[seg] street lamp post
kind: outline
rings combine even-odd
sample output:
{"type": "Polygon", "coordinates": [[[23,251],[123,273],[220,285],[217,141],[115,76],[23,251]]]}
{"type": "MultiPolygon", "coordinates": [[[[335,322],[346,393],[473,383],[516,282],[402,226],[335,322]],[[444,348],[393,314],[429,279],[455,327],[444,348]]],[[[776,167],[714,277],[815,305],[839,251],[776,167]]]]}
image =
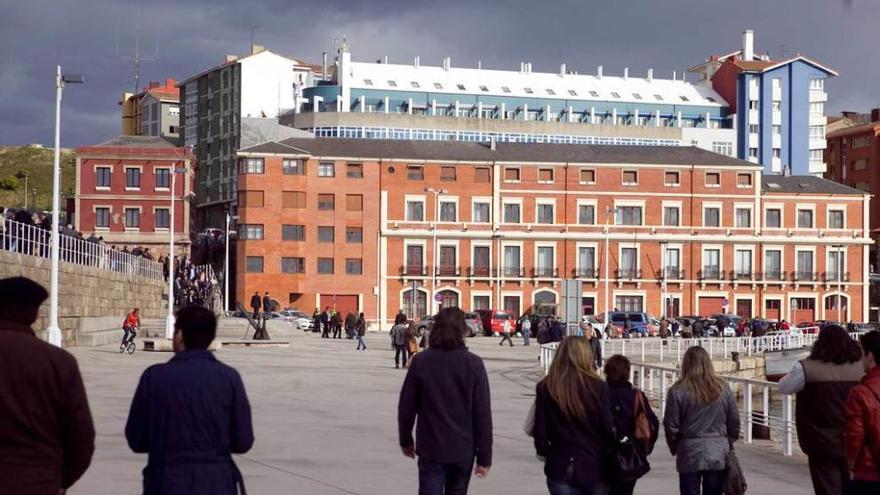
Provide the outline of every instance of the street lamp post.
{"type": "Polygon", "coordinates": [[[59,240],[60,194],[60,116],[63,86],[67,83],[75,84],[84,82],[83,76],[78,74],[62,75],[60,64],[56,69],[55,83],[56,87],[56,99],[53,176],[52,215],[51,246],[50,296],[49,323],[47,331],[47,339],[49,343],[58,347],[62,347],[62,337],[59,322],[58,292],[59,288],[59,258],[60,251],[59,240]]]}
{"type": "Polygon", "coordinates": [[[228,210],[226,216],[225,243],[224,274],[224,308],[226,313],[230,312],[229,297],[229,278],[230,274],[229,259],[229,250],[230,238],[232,234],[230,231],[230,224],[231,220],[237,220],[238,216],[232,216],[228,210]]]}
{"type": "Polygon", "coordinates": [[[174,334],[174,282],[176,270],[174,266],[176,259],[174,252],[175,220],[176,175],[180,173],[187,173],[187,168],[174,168],[171,172],[170,213],[169,238],[169,247],[170,267],[168,281],[168,310],[165,335],[166,339],[172,339],[174,334]]]}
{"type": "Polygon", "coordinates": [[[24,188],[24,209],[27,210],[28,208],[28,198],[29,190],[28,192],[29,175],[22,171],[21,171],[16,174],[16,178],[20,179],[24,179],[25,183],[24,188]]]}
{"type": "MultiPolygon", "coordinates": [[[[835,262],[835,269],[837,277],[838,286],[837,303],[837,307],[838,319],[843,320],[844,318],[842,312],[842,288],[843,266],[843,254],[842,250],[844,246],[841,244],[831,246],[837,250],[837,256],[835,262]]],[[[840,321],[840,323],[845,323],[844,321],[840,321]]]]}
{"type": "Polygon", "coordinates": [[[610,250],[609,246],[610,240],[610,230],[609,217],[617,213],[619,208],[613,207],[609,207],[606,211],[605,238],[605,261],[604,265],[605,291],[604,298],[605,304],[604,325],[607,329],[609,323],[611,302],[610,304],[609,288],[610,280],[609,274],[610,258],[610,250]]]}
{"type": "Polygon", "coordinates": [[[660,241],[661,249],[661,272],[662,282],[661,293],[662,303],[661,318],[666,318],[668,315],[669,305],[667,299],[667,266],[666,268],[667,260],[667,249],[668,241],[664,240],[660,241]]]}
{"type": "MultiPolygon", "coordinates": [[[[426,188],[423,191],[431,193],[434,195],[434,202],[435,210],[432,243],[433,244],[432,253],[433,264],[432,269],[432,300],[431,304],[433,308],[437,302],[436,300],[437,280],[437,271],[439,260],[437,249],[437,231],[439,224],[439,196],[448,192],[444,189],[426,188]]],[[[432,314],[436,312],[437,311],[433,311],[432,314]]]]}

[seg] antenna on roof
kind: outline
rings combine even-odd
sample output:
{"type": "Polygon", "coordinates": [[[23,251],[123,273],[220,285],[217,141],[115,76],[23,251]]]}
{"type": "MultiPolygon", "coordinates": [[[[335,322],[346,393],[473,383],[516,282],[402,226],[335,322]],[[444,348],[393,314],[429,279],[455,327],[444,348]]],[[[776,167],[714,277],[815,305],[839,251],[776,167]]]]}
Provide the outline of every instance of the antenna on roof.
{"type": "Polygon", "coordinates": [[[129,56],[120,55],[118,33],[117,34],[116,51],[117,58],[133,62],[134,95],[138,95],[140,88],[139,82],[140,78],[140,66],[141,62],[155,62],[158,58],[158,37],[157,35],[155,46],[155,54],[153,58],[146,58],[141,56],[140,51],[141,18],[140,14],[140,4],[136,4],[136,18],[135,35],[134,39],[135,43],[133,55],[129,56]]]}
{"type": "Polygon", "coordinates": [[[256,31],[258,27],[257,25],[252,25],[251,28],[251,47],[252,47],[256,44],[255,41],[255,37],[256,31]]]}

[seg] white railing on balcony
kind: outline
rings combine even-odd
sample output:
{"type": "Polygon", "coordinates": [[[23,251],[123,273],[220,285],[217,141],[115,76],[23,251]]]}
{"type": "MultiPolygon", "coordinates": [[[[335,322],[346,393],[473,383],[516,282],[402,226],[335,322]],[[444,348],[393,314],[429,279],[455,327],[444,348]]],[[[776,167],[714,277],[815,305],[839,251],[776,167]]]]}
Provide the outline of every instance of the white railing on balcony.
{"type": "MultiPolygon", "coordinates": [[[[750,445],[753,441],[753,428],[757,426],[769,429],[771,442],[779,444],[784,455],[789,456],[793,453],[796,428],[794,417],[793,396],[780,393],[778,384],[766,381],[719,375],[721,379],[727,383],[736,397],[741,410],[742,434],[745,442],[750,445]],[[756,400],[761,404],[760,408],[755,408],[756,400]]],[[[677,381],[679,370],[669,366],[632,362],[631,375],[631,383],[645,392],[648,398],[659,403],[658,414],[661,418],[664,413],[669,388],[677,381]]],[[[545,375],[556,354],[557,343],[542,345],[540,349],[540,362],[545,375]]]]}
{"type": "Polygon", "coordinates": [[[703,347],[714,359],[729,359],[734,351],[743,356],[760,355],[767,351],[773,351],[796,348],[812,345],[817,337],[817,333],[791,333],[757,337],[743,337],[673,338],[664,339],[652,338],[608,339],[602,341],[603,356],[619,354],[644,362],[665,363],[678,363],[688,348],[696,346],[703,347]]]}
{"type": "MultiPolygon", "coordinates": [[[[157,262],[116,250],[109,247],[67,235],[59,235],[59,259],[63,262],[136,276],[160,280],[164,278],[162,265],[157,262]]],[[[7,220],[0,231],[0,249],[21,254],[45,258],[51,258],[51,236],[49,231],[40,227],[7,220]]]]}

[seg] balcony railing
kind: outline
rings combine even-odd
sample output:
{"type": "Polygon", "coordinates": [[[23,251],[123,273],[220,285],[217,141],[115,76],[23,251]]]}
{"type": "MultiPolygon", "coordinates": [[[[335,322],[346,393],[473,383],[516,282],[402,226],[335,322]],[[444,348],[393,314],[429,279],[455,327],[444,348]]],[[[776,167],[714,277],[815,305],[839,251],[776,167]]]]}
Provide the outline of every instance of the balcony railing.
{"type": "Polygon", "coordinates": [[[802,271],[798,270],[792,272],[792,280],[799,282],[814,282],[818,281],[818,273],[814,272],[802,271]]]}
{"type": "Polygon", "coordinates": [[[719,280],[723,280],[723,272],[717,267],[704,267],[699,273],[699,280],[711,280],[715,281],[719,280]]]}
{"type": "Polygon", "coordinates": [[[410,276],[427,276],[427,267],[423,265],[405,265],[400,267],[400,274],[410,276]]]}
{"type": "Polygon", "coordinates": [[[572,270],[572,276],[576,278],[599,279],[599,270],[589,267],[581,267],[572,270]]]}
{"type": "Polygon", "coordinates": [[[850,276],[849,272],[843,272],[832,271],[828,272],[823,272],[823,280],[826,282],[850,282],[850,276]]]}
{"type": "Polygon", "coordinates": [[[742,269],[738,270],[734,270],[730,272],[730,279],[738,281],[749,281],[754,279],[754,273],[750,270],[745,270],[742,269]]]}
{"type": "Polygon", "coordinates": [[[642,279],[642,272],[640,269],[632,268],[620,268],[615,271],[616,278],[621,279],[642,279]]]}
{"type": "Polygon", "coordinates": [[[438,276],[445,277],[456,277],[460,276],[460,268],[456,266],[450,265],[441,265],[435,267],[435,272],[438,276]]]}
{"type": "Polygon", "coordinates": [[[554,267],[536,267],[532,269],[532,278],[558,278],[558,269],[554,267]]]}
{"type": "Polygon", "coordinates": [[[504,277],[516,277],[523,278],[525,275],[524,269],[521,267],[504,267],[502,271],[504,277]]]}
{"type": "Polygon", "coordinates": [[[778,270],[771,270],[763,273],[763,277],[759,277],[766,281],[786,281],[786,272],[778,270]]]}
{"type": "Polygon", "coordinates": [[[656,272],[656,276],[658,279],[675,280],[683,280],[685,277],[685,271],[677,267],[672,267],[670,266],[656,272]]]}
{"type": "Polygon", "coordinates": [[[489,278],[495,276],[496,270],[491,269],[489,266],[471,266],[473,267],[468,267],[467,271],[468,277],[475,278],[489,278]]]}

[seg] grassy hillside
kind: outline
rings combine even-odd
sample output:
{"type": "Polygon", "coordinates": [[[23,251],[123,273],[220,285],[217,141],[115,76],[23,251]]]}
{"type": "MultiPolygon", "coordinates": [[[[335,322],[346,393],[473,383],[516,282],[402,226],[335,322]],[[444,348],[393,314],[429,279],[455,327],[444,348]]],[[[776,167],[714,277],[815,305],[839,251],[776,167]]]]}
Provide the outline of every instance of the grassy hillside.
{"type": "MultiPolygon", "coordinates": [[[[7,207],[24,207],[25,180],[16,178],[20,171],[28,175],[28,209],[35,209],[47,210],[51,208],[53,150],[49,148],[26,147],[0,147],[0,205],[7,207]],[[36,205],[34,205],[34,190],[36,190],[36,205]]],[[[64,209],[64,198],[73,194],[75,186],[75,160],[73,151],[62,149],[61,160],[62,185],[61,183],[62,201],[61,205],[64,209]]]]}

